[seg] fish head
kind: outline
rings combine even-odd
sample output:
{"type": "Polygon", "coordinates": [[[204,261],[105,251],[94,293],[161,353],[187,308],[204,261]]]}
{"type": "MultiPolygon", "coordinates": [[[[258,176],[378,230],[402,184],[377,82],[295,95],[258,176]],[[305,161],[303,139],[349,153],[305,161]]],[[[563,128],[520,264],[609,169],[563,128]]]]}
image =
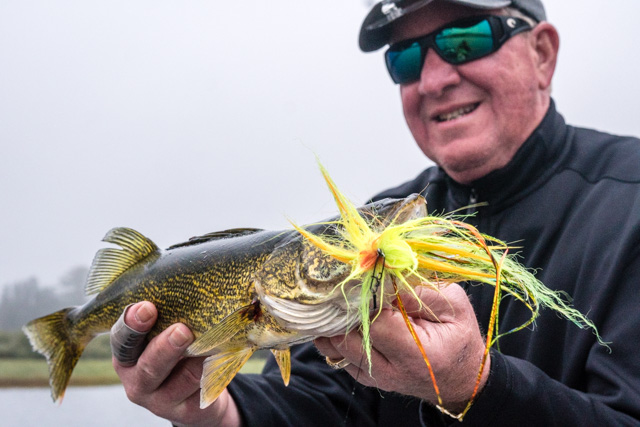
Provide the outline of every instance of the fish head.
{"type": "Polygon", "coordinates": [[[393,223],[398,224],[406,222],[415,219],[427,216],[427,209],[426,200],[420,194],[414,193],[405,198],[398,199],[390,198],[383,199],[379,201],[368,204],[359,209],[362,212],[363,216],[370,215],[378,219],[381,223],[382,228],[386,227],[393,223]]]}
{"type": "MultiPolygon", "coordinates": [[[[255,284],[259,294],[265,294],[309,304],[314,304],[327,300],[334,289],[348,277],[352,269],[351,265],[335,258],[313,244],[300,234],[292,231],[273,252],[260,270],[255,275],[255,284]]],[[[391,224],[397,224],[426,216],[427,212],[425,199],[417,193],[401,199],[385,199],[367,204],[357,210],[374,231],[380,231],[391,224]]],[[[328,238],[335,244],[346,244],[338,216],[304,227],[308,232],[328,238]]]]}

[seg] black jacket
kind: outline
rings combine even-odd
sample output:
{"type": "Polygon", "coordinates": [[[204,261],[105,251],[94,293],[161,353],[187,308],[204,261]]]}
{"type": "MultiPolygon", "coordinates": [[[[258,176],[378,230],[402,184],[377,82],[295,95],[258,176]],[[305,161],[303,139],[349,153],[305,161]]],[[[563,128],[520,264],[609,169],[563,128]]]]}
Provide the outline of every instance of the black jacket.
{"type": "MultiPolygon", "coordinates": [[[[544,120],[505,168],[497,170],[468,186],[458,185],[437,167],[428,168],[414,180],[380,194],[374,198],[403,197],[423,190],[431,213],[448,212],[468,206],[475,201],[484,203],[469,220],[484,233],[520,246],[521,263],[538,271],[537,277],[550,288],[564,291],[573,297],[573,305],[593,321],[604,339],[611,342],[611,353],[597,342],[595,336],[549,311],[543,311],[533,327],[501,338],[499,351],[492,349],[491,371],[487,385],[465,418],[463,425],[569,426],[640,425],[640,141],[568,126],[552,105],[544,120]]],[[[452,421],[427,404],[412,399],[358,386],[348,375],[330,369],[308,343],[294,351],[292,379],[289,388],[284,388],[275,363],[268,363],[265,376],[238,376],[229,387],[248,425],[420,425],[443,425],[452,421]]],[[[472,286],[467,289],[482,329],[486,331],[494,292],[491,287],[472,286]]],[[[520,303],[507,299],[501,305],[500,330],[506,331],[523,323],[530,314],[520,303]]]]}

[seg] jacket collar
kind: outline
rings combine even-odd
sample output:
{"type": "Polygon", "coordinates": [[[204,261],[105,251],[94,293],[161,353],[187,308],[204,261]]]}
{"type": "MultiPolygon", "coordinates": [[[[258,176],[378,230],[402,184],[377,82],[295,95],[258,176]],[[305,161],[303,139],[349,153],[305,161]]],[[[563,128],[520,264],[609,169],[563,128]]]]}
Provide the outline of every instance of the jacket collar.
{"type": "Polygon", "coordinates": [[[551,100],[550,106],[542,121],[516,153],[513,159],[504,167],[494,171],[468,185],[459,184],[447,176],[449,183],[449,191],[447,203],[452,210],[467,206],[474,199],[478,202],[486,202],[488,211],[500,210],[516,202],[538,187],[549,178],[561,163],[568,150],[566,142],[567,127],[563,118],[556,110],[554,101],[551,100]]]}

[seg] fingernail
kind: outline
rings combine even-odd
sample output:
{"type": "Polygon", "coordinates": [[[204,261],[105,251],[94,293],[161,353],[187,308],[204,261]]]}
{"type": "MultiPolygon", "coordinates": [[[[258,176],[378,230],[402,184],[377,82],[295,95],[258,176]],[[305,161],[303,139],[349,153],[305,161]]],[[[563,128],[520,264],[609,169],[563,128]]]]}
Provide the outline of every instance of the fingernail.
{"type": "Polygon", "coordinates": [[[148,305],[149,304],[144,304],[140,307],[139,307],[135,314],[135,316],[136,320],[142,323],[146,323],[147,322],[152,318],[153,314],[148,305]]]}
{"type": "Polygon", "coordinates": [[[174,329],[169,336],[169,341],[173,346],[177,347],[181,347],[185,345],[188,341],[190,337],[184,333],[180,327],[175,327],[174,329]]]}

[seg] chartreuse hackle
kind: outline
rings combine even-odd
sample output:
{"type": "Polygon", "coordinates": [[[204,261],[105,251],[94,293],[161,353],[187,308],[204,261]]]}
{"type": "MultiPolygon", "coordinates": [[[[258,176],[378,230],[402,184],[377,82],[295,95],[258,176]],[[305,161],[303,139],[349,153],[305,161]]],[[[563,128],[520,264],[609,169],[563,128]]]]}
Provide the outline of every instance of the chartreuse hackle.
{"type": "Polygon", "coordinates": [[[421,351],[431,376],[441,410],[454,418],[462,419],[475,399],[489,349],[501,336],[518,331],[533,323],[542,307],[552,309],[581,328],[591,329],[601,344],[605,345],[592,322],[585,316],[566,302],[562,294],[546,287],[529,271],[508,254],[508,245],[497,239],[482,234],[472,226],[456,219],[440,216],[427,216],[407,221],[384,221],[360,215],[357,209],[337,187],[324,167],[320,164],[320,169],[340,211],[340,217],[335,224],[341,236],[316,235],[300,227],[294,226],[309,242],[335,258],[351,266],[351,274],[336,287],[345,293],[347,284],[359,281],[360,300],[359,313],[364,351],[371,367],[371,345],[369,332],[372,320],[371,313],[379,307],[373,307],[377,293],[395,296],[408,328],[421,351]],[[463,281],[481,282],[495,287],[493,303],[487,335],[486,348],[478,374],[475,389],[464,412],[456,415],[450,413],[444,408],[430,363],[404,309],[400,294],[415,295],[414,286],[425,285],[437,290],[448,284],[463,281]],[[499,305],[504,293],[512,296],[530,310],[531,316],[524,324],[502,334],[498,330],[499,305]],[[385,283],[392,283],[394,290],[385,290],[385,283]]]}

